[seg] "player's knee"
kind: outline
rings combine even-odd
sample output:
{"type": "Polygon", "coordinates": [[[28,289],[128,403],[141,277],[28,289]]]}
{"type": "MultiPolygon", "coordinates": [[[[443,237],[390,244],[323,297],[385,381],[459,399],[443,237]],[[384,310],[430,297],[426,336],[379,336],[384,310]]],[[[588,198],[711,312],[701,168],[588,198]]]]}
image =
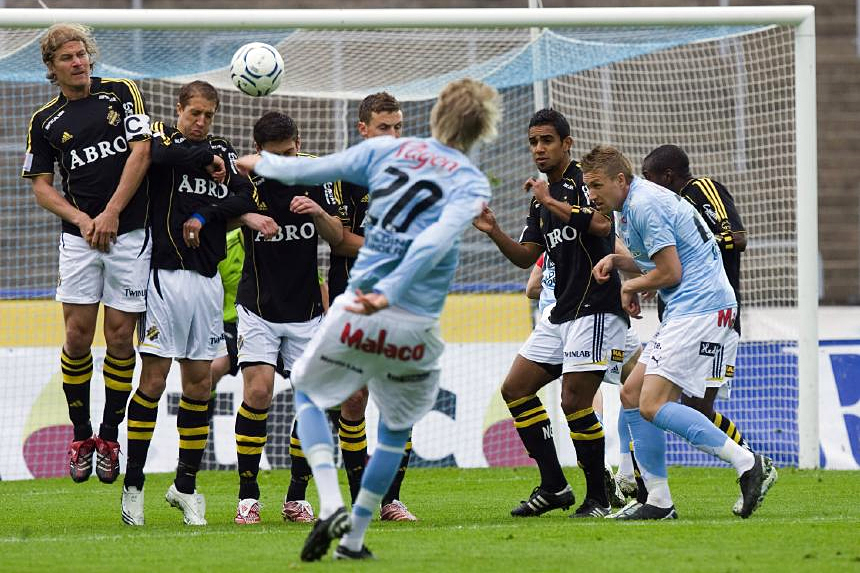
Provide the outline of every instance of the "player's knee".
{"type": "Polygon", "coordinates": [[[266,409],[271,405],[272,397],[272,388],[268,387],[264,384],[255,384],[246,386],[244,399],[247,404],[253,408],[260,409],[266,409]]]}
{"type": "Polygon", "coordinates": [[[649,422],[653,420],[663,403],[648,399],[641,399],[639,403],[639,409],[641,416],[649,422]]]}
{"type": "Polygon", "coordinates": [[[93,342],[95,325],[89,325],[76,321],[70,321],[66,324],[65,335],[65,342],[64,346],[67,354],[73,357],[83,356],[89,352],[93,342]]]}
{"type": "Polygon", "coordinates": [[[124,321],[110,324],[105,323],[104,330],[105,341],[109,351],[124,356],[129,356],[134,350],[133,342],[135,325],[135,321],[124,321]]]}
{"type": "Polygon", "coordinates": [[[639,395],[638,388],[635,388],[631,385],[625,385],[620,388],[620,399],[622,406],[626,409],[638,408],[639,404],[639,395]]]}
{"type": "Polygon", "coordinates": [[[159,399],[166,388],[166,377],[155,371],[147,371],[145,364],[142,368],[139,384],[139,390],[152,399],[159,399]]]}
{"type": "Polygon", "coordinates": [[[356,392],[342,403],[340,412],[342,417],[348,420],[358,420],[364,417],[368,400],[368,392],[366,388],[356,392]]]}
{"type": "Polygon", "coordinates": [[[507,379],[503,383],[500,389],[501,396],[506,403],[523,397],[528,394],[523,393],[522,389],[514,381],[507,379]]]}

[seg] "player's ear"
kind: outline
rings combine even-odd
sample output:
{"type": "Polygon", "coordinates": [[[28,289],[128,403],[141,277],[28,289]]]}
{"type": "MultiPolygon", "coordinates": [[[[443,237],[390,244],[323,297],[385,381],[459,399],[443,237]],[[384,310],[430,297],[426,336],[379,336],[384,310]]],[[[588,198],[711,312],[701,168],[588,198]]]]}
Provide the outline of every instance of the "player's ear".
{"type": "Polygon", "coordinates": [[[363,138],[366,138],[368,133],[368,129],[366,124],[362,121],[358,121],[356,125],[359,133],[363,138]]]}
{"type": "Polygon", "coordinates": [[[255,148],[256,153],[259,154],[263,151],[262,150],[261,146],[257,143],[255,142],[254,146],[255,148]]]}
{"type": "Polygon", "coordinates": [[[176,105],[176,110],[178,116],[182,111],[182,106],[180,102],[177,102],[176,105]]]}
{"type": "Polygon", "coordinates": [[[567,136],[562,140],[562,144],[563,150],[567,153],[569,153],[572,147],[573,141],[573,140],[572,136],[567,136]]]}
{"type": "Polygon", "coordinates": [[[296,150],[297,153],[301,151],[301,140],[300,136],[298,136],[295,138],[296,150]]]}

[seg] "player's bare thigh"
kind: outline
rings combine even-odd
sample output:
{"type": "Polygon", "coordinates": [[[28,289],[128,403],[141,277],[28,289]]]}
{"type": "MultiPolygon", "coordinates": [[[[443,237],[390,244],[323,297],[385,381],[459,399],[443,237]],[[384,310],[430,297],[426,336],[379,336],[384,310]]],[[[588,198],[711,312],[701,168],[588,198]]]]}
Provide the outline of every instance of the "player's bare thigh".
{"type": "Polygon", "coordinates": [[[99,304],[78,304],[62,302],[65,328],[65,341],[64,348],[69,357],[76,358],[83,356],[89,352],[94,338],[98,313],[99,304]]]}

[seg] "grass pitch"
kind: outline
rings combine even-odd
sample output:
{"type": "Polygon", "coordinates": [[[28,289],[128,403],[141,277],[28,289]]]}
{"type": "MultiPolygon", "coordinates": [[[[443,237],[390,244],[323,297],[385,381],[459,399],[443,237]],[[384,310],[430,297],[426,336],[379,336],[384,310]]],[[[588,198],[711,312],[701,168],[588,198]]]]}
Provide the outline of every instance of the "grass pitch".
{"type": "MultiPolygon", "coordinates": [[[[679,519],[673,522],[621,523],[608,520],[568,520],[569,512],[554,511],[539,518],[513,519],[508,513],[518,500],[526,498],[537,481],[536,469],[410,469],[403,488],[403,499],[420,520],[416,523],[373,523],[366,542],[379,559],[370,563],[332,562],[329,556],[319,563],[302,563],[297,557],[310,526],[281,522],[280,503],[290,476],[286,470],[260,473],[264,522],[257,526],[234,525],[238,479],[234,472],[201,472],[197,485],[207,497],[208,528],[184,527],[179,511],[168,506],[162,498],[173,476],[165,474],[148,476],[146,487],[146,527],[132,528],[120,522],[120,484],[103,485],[94,477],[82,485],[67,479],[0,482],[0,571],[206,572],[323,571],[407,571],[411,572],[508,571],[723,571],[860,571],[860,472],[780,470],[780,478],[761,508],[747,521],[730,514],[738,492],[731,469],[672,468],[669,473],[679,519]]],[[[584,487],[581,471],[568,468],[568,476],[581,502],[584,487]]],[[[316,507],[316,495],[312,485],[308,495],[316,507]]]]}

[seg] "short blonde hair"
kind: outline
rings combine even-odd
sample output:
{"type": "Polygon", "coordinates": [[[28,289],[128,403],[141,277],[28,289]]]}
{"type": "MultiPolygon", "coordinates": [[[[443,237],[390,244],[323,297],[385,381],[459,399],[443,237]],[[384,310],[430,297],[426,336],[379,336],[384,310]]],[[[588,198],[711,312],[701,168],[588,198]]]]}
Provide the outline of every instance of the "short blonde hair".
{"type": "MultiPolygon", "coordinates": [[[[68,42],[79,41],[83,44],[90,58],[90,72],[93,68],[99,51],[92,35],[92,29],[83,25],[71,23],[59,23],[51,26],[42,36],[40,40],[40,45],[43,62],[47,65],[53,62],[56,51],[68,42]]],[[[54,74],[49,70],[45,76],[54,84],[56,79],[54,74]]]]}
{"type": "Polygon", "coordinates": [[[617,148],[605,145],[598,145],[582,158],[581,163],[581,169],[583,173],[595,172],[600,171],[612,178],[619,173],[623,174],[627,182],[630,183],[633,177],[632,164],[617,148]]]}
{"type": "Polygon", "coordinates": [[[466,78],[454,81],[446,85],[440,93],[431,113],[430,124],[433,137],[445,145],[467,152],[476,142],[490,140],[496,136],[500,112],[499,94],[493,87],[476,80],[466,78]]]}

